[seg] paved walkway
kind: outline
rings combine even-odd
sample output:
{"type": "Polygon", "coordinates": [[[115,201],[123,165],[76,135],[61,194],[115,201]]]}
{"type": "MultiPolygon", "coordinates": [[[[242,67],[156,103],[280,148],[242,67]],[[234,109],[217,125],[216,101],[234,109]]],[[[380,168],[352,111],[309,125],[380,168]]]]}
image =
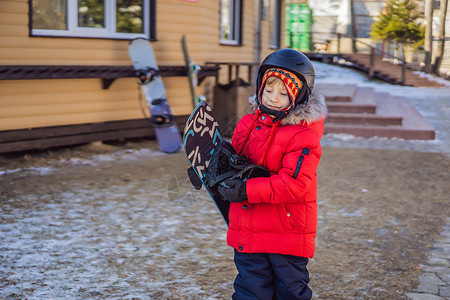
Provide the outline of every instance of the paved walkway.
{"type": "MultiPolygon", "coordinates": [[[[433,152],[440,152],[445,154],[450,157],[450,88],[447,94],[441,92],[437,93],[433,89],[429,89],[430,96],[425,99],[421,96],[407,93],[408,97],[413,104],[426,119],[432,124],[436,131],[436,140],[432,141],[413,141],[375,138],[371,139],[357,138],[341,135],[336,135],[326,136],[323,140],[323,146],[346,147],[368,148],[381,149],[396,149],[408,151],[433,152]]],[[[423,273],[419,278],[419,284],[416,289],[405,294],[410,300],[433,300],[450,299],[450,216],[443,228],[440,239],[434,242],[432,246],[428,251],[428,259],[422,266],[423,273]]],[[[390,93],[401,95],[405,93],[409,89],[402,87],[391,87],[390,93]]],[[[375,86],[376,89],[381,89],[381,86],[375,86]]],[[[422,93],[427,90],[423,89],[422,93]]]]}
{"type": "Polygon", "coordinates": [[[448,218],[447,223],[444,227],[444,230],[441,234],[441,239],[435,242],[429,250],[428,255],[428,259],[422,267],[423,271],[422,275],[419,278],[419,286],[413,291],[405,295],[412,300],[431,300],[450,299],[450,218],[448,218]]]}

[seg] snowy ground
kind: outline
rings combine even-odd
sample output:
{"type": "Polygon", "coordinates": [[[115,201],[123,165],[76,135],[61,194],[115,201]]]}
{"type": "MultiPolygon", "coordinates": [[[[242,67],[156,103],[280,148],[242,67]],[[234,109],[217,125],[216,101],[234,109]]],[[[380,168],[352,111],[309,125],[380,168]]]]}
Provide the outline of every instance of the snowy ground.
{"type": "MultiPolygon", "coordinates": [[[[99,143],[78,147],[12,157],[0,156],[0,299],[230,299],[235,272],[232,259],[233,251],[225,243],[226,227],[205,192],[194,192],[186,181],[187,161],[183,152],[171,155],[160,153],[154,141],[141,141],[124,145],[106,145],[99,143]]],[[[319,220],[316,257],[310,262],[311,283],[316,299],[405,299],[404,294],[414,289],[429,247],[437,239],[450,214],[448,203],[449,154],[449,89],[411,88],[372,83],[353,71],[315,63],[318,82],[337,81],[353,82],[408,97],[437,130],[437,139],[433,141],[411,141],[378,138],[366,139],[345,135],[328,135],[323,138],[324,152],[319,169],[319,220]]]]}

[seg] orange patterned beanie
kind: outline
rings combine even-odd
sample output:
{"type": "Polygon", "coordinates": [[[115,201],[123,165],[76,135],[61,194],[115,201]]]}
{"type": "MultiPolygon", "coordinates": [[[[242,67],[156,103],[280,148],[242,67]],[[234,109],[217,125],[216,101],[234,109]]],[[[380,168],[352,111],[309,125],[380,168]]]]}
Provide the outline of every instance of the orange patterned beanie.
{"type": "Polygon", "coordinates": [[[262,99],[262,92],[266,83],[267,79],[270,77],[276,77],[282,80],[286,88],[289,95],[291,101],[291,105],[285,109],[290,109],[295,103],[295,101],[303,85],[300,79],[293,73],[283,69],[277,68],[270,68],[265,72],[263,77],[262,82],[259,93],[259,99],[262,99]]]}

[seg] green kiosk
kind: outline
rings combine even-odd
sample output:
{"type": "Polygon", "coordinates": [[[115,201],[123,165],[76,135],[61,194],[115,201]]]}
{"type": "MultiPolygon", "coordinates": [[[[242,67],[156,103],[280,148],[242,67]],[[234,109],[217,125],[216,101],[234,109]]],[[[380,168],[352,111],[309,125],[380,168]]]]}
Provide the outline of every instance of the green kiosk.
{"type": "Polygon", "coordinates": [[[290,3],[286,5],[285,18],[285,45],[288,45],[292,48],[298,50],[302,52],[308,52],[312,51],[312,44],[311,29],[313,21],[312,11],[307,4],[294,3],[290,3]]]}

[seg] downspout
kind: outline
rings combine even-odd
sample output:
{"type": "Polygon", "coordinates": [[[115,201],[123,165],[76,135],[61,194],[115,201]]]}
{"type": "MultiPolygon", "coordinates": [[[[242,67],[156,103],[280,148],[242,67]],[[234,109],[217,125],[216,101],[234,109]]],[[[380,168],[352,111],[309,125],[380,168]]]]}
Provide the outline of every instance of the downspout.
{"type": "Polygon", "coordinates": [[[254,62],[258,64],[258,65],[253,68],[253,73],[251,85],[255,85],[256,83],[256,76],[257,78],[259,64],[261,60],[261,45],[262,19],[264,3],[262,2],[265,0],[256,0],[256,8],[257,16],[256,14],[255,34],[254,55],[254,62]]]}
{"type": "Polygon", "coordinates": [[[354,1],[352,0],[350,0],[350,4],[351,22],[351,34],[350,34],[352,38],[352,53],[357,53],[356,39],[357,37],[356,19],[355,14],[354,1]]]}
{"type": "Polygon", "coordinates": [[[432,26],[433,18],[434,4],[434,0],[428,0],[426,1],[425,12],[425,46],[424,44],[425,52],[425,72],[429,74],[431,73],[432,69],[432,62],[433,40],[433,30],[432,26]]]}

